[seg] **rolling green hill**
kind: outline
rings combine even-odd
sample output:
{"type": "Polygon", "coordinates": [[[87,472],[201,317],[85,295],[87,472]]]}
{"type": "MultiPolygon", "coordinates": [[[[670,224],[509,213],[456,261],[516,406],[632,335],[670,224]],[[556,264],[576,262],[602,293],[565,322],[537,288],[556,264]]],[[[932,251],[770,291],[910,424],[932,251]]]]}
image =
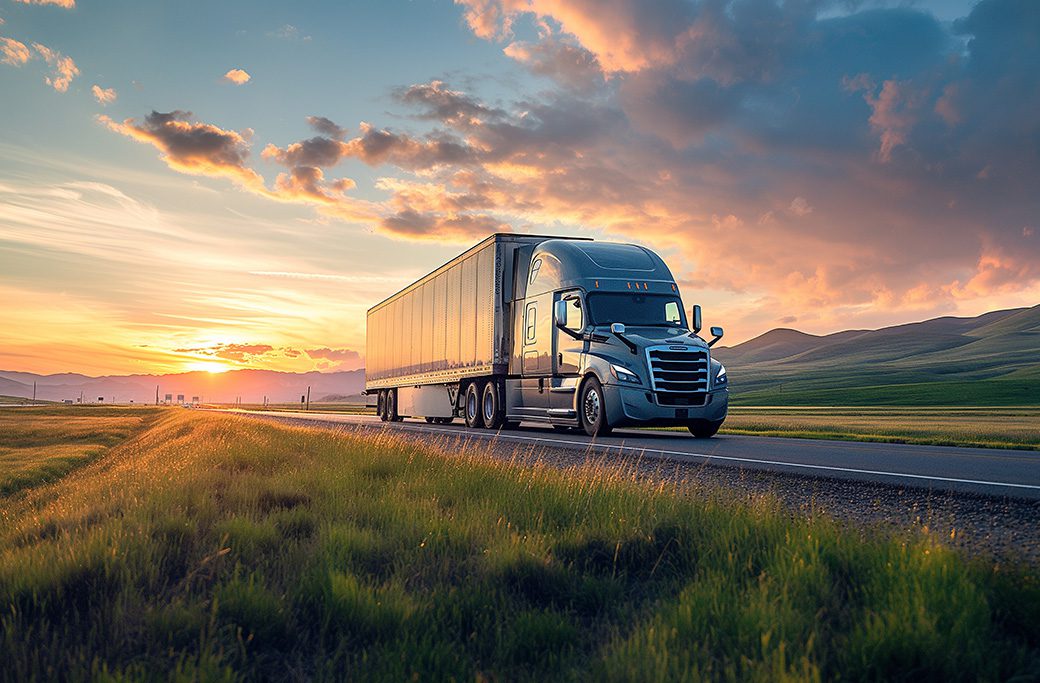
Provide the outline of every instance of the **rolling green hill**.
{"type": "Polygon", "coordinates": [[[870,331],[857,330],[818,336],[787,329],[773,330],[742,344],[717,349],[714,355],[728,366],[734,402],[765,405],[1040,405],[1040,305],[1029,308],[997,311],[972,318],[947,317],[870,331]]]}

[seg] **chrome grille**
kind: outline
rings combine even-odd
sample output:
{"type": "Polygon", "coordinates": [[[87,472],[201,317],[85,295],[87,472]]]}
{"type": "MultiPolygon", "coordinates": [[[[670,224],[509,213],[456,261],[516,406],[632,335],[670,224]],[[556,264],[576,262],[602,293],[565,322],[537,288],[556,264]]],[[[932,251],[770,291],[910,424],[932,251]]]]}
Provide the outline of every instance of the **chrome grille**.
{"type": "Polygon", "coordinates": [[[652,387],[660,405],[704,405],[707,396],[710,371],[710,361],[708,351],[697,347],[655,346],[646,349],[652,387]]]}

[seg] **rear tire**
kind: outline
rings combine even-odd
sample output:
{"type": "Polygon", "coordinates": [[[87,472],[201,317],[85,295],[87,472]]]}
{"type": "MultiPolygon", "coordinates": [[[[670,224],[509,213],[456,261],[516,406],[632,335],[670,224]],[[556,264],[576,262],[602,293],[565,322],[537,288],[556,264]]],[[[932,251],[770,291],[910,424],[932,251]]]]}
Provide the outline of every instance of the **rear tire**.
{"type": "Polygon", "coordinates": [[[465,396],[464,409],[465,424],[470,428],[483,428],[483,416],[481,406],[482,383],[473,382],[468,385],[465,396]]]}
{"type": "Polygon", "coordinates": [[[712,438],[719,430],[724,421],[695,420],[687,425],[690,432],[695,438],[702,439],[712,438]]]}
{"type": "Polygon", "coordinates": [[[392,422],[402,421],[397,412],[396,388],[387,390],[385,406],[386,416],[386,420],[392,422]]]}
{"type": "Polygon", "coordinates": [[[497,382],[491,380],[486,383],[481,394],[481,409],[483,424],[486,429],[500,429],[504,420],[504,413],[497,382]]]}
{"type": "Polygon", "coordinates": [[[602,386],[596,377],[590,377],[582,386],[578,406],[579,421],[587,435],[594,437],[608,436],[611,432],[612,428],[607,419],[606,408],[602,386]]]}
{"type": "Polygon", "coordinates": [[[386,422],[388,419],[386,411],[387,390],[379,390],[377,396],[377,414],[380,420],[381,421],[386,422]]]}

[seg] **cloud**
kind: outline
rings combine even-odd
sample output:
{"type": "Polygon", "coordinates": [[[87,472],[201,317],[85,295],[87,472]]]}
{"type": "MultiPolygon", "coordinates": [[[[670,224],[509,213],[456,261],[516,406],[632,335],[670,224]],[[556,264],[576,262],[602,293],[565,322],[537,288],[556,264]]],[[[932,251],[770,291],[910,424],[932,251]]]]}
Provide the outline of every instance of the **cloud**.
{"type": "Polygon", "coordinates": [[[67,9],[75,9],[75,0],[13,0],[17,2],[24,4],[51,5],[67,9]]]}
{"type": "Polygon", "coordinates": [[[92,93],[99,104],[106,106],[116,101],[117,94],[114,88],[102,88],[96,84],[92,86],[92,93]]]}
{"type": "Polygon", "coordinates": [[[308,349],[304,350],[308,357],[315,359],[320,359],[341,362],[358,360],[360,356],[357,351],[350,349],[331,349],[326,347],[324,348],[308,349]]]}
{"type": "Polygon", "coordinates": [[[348,131],[327,118],[320,116],[308,116],[307,121],[314,129],[326,136],[338,139],[342,139],[347,135],[348,131]]]}
{"type": "Polygon", "coordinates": [[[66,92],[73,79],[81,73],[72,59],[39,43],[33,43],[32,47],[47,64],[52,67],[52,75],[45,77],[45,82],[57,91],[62,93],[66,92]]]}
{"type": "Polygon", "coordinates": [[[238,85],[243,85],[251,80],[251,75],[242,69],[234,68],[224,74],[223,79],[228,82],[238,85]]]}
{"type": "Polygon", "coordinates": [[[4,37],[0,37],[0,62],[15,66],[20,66],[26,64],[31,58],[32,54],[28,46],[16,40],[4,37]]]}
{"type": "Polygon", "coordinates": [[[603,82],[604,76],[600,65],[595,55],[579,45],[569,43],[554,37],[549,37],[536,42],[527,42],[519,41],[511,43],[503,49],[504,54],[524,65],[533,73],[551,78],[570,88],[582,91],[590,90],[603,82]]]}
{"type": "Polygon", "coordinates": [[[342,199],[341,195],[356,186],[353,180],[347,178],[326,182],[322,169],[312,166],[294,166],[289,173],[278,174],[275,184],[279,197],[286,199],[296,199],[309,200],[329,204],[338,204],[342,199]]]}
{"type": "Polygon", "coordinates": [[[142,143],[149,144],[161,151],[163,160],[173,169],[189,174],[228,177],[249,188],[263,190],[263,178],[245,164],[249,154],[249,130],[245,134],[204,123],[191,121],[192,113],[176,110],[168,113],[152,112],[140,123],[130,117],[119,123],[102,114],[97,119],[109,129],[142,143]]]}
{"type": "Polygon", "coordinates": [[[286,166],[307,166],[326,167],[335,166],[347,153],[347,145],[338,140],[319,136],[291,144],[283,149],[269,143],[262,152],[262,157],[276,162],[286,166]]]}
{"type": "Polygon", "coordinates": [[[267,36],[281,40],[310,42],[313,38],[309,35],[303,35],[297,26],[290,24],[286,24],[273,31],[267,33],[267,36]]]}
{"type": "Polygon", "coordinates": [[[228,344],[216,344],[204,347],[186,348],[180,348],[174,349],[174,353],[197,354],[214,357],[241,363],[253,361],[256,357],[271,353],[276,349],[268,344],[252,344],[230,343],[228,344]]]}

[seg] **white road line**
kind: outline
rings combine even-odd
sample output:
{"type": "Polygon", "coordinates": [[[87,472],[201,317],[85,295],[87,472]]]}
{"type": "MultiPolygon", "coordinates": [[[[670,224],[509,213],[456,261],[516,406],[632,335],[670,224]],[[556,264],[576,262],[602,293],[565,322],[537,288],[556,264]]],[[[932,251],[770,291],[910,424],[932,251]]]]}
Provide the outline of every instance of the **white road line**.
{"type": "MultiPolygon", "coordinates": [[[[931,475],[892,472],[751,458],[666,450],[649,447],[639,447],[589,442],[572,441],[560,438],[547,438],[498,433],[494,436],[482,436],[477,433],[468,432],[452,429],[441,429],[416,425],[395,425],[391,428],[405,431],[445,433],[492,441],[499,439],[545,443],[558,445],[562,443],[572,445],[602,449],[612,449],[643,454],[659,454],[664,456],[749,463],[813,470],[828,471],[886,477],[1012,488],[1040,491],[1040,485],[956,478],[931,475]]],[[[281,417],[294,417],[307,420],[320,420],[374,427],[379,426],[368,421],[356,420],[329,420],[329,416],[315,417],[289,413],[281,413],[281,417]]],[[[279,416],[279,414],[269,412],[260,414],[279,416]]],[[[240,411],[248,414],[251,411],[240,411]]]]}

